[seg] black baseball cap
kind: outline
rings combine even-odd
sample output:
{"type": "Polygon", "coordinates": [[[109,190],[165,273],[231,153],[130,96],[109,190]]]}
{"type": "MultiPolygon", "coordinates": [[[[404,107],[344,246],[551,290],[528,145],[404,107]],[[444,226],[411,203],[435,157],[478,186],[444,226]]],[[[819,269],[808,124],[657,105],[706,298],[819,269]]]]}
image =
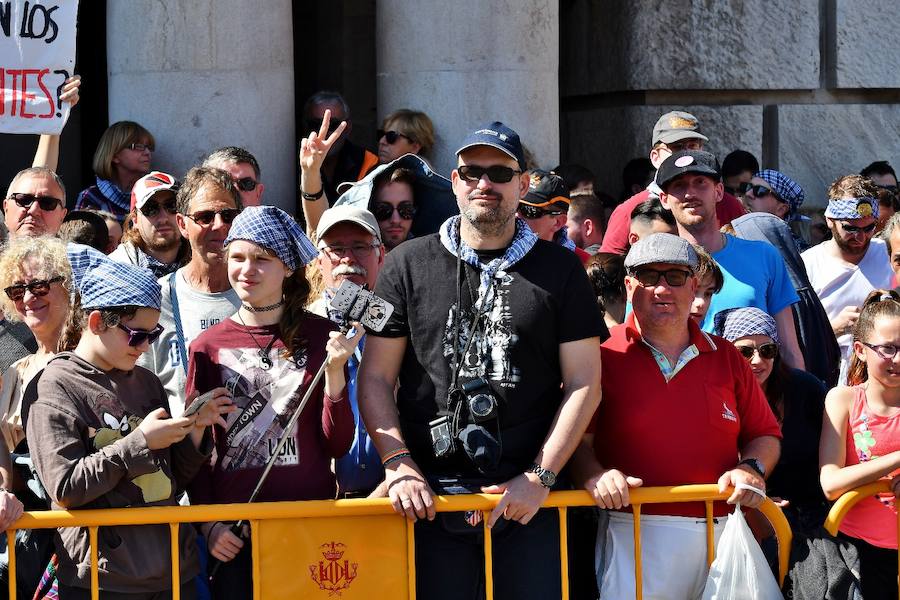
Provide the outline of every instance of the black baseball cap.
{"type": "Polygon", "coordinates": [[[675,179],[684,174],[689,173],[699,174],[708,176],[719,182],[721,178],[718,162],[714,155],[708,152],[692,150],[685,150],[674,153],[660,165],[656,178],[657,185],[665,191],[668,185],[675,179]]]}
{"type": "Polygon", "coordinates": [[[527,170],[524,152],[519,136],[516,132],[498,120],[489,124],[484,125],[467,135],[462,145],[456,152],[457,156],[469,148],[480,145],[484,145],[496,148],[517,161],[519,168],[523,171],[527,170]]]}
{"type": "Polygon", "coordinates": [[[568,187],[560,176],[543,170],[536,169],[530,172],[529,189],[525,196],[521,201],[522,203],[540,207],[558,203],[562,205],[567,209],[570,202],[568,187]]]}

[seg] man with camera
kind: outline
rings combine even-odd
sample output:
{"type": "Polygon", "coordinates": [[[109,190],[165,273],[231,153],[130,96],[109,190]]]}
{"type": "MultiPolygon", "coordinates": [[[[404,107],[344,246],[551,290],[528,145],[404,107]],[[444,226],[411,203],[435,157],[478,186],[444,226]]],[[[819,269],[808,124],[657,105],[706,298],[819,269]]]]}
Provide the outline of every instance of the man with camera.
{"type": "Polygon", "coordinates": [[[458,151],[458,166],[450,176],[461,214],[444,222],[439,233],[405,242],[388,255],[376,286],[376,294],[394,305],[395,311],[382,332],[370,331],[360,373],[360,410],[384,463],[388,494],[396,511],[416,522],[417,594],[429,598],[478,598],[483,585],[482,527],[476,514],[444,513],[436,516],[433,495],[478,492],[503,494],[486,525],[492,527],[494,584],[496,598],[546,598],[560,595],[558,520],[556,511],[539,511],[599,402],[601,320],[585,271],[574,254],[558,245],[539,239],[515,212],[530,183],[518,134],[498,121],[470,133],[458,151]]]}

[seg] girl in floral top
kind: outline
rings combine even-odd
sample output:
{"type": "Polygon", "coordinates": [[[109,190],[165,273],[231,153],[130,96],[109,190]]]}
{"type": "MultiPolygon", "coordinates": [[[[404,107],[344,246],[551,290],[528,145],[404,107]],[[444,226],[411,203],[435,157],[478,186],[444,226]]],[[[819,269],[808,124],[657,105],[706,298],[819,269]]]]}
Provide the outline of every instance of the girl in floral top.
{"type": "Polygon", "coordinates": [[[854,488],[885,478],[890,480],[892,493],[864,499],[851,509],[840,525],[839,538],[856,546],[860,559],[860,581],[864,598],[898,598],[897,574],[897,518],[895,496],[900,495],[900,369],[900,295],[892,291],[875,290],[866,298],[854,330],[853,354],[848,373],[849,387],[840,386],[830,391],[827,397],[820,443],[820,481],[826,496],[831,500],[854,488]]]}

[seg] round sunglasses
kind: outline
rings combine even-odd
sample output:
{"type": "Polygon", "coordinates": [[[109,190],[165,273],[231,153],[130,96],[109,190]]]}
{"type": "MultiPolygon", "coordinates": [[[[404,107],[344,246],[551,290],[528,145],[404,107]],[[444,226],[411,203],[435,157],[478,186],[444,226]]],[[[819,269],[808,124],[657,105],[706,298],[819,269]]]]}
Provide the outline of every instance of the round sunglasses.
{"type": "Polygon", "coordinates": [[[173,198],[168,201],[161,203],[154,201],[147,201],[140,209],[141,213],[146,217],[151,218],[157,216],[161,210],[165,210],[168,214],[173,215],[177,213],[177,201],[173,198]]]}
{"type": "Polygon", "coordinates": [[[405,220],[409,220],[413,219],[416,213],[416,206],[411,202],[402,202],[395,206],[389,203],[381,201],[377,201],[372,203],[371,211],[377,221],[385,221],[391,219],[395,211],[399,214],[400,218],[405,220]]]}

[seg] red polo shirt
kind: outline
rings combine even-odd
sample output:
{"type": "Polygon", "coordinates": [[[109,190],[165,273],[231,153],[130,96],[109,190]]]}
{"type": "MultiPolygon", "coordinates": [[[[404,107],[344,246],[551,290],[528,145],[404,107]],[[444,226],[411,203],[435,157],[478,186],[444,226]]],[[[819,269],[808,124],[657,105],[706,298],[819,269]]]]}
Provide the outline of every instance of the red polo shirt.
{"type": "MultiPolygon", "coordinates": [[[[781,437],[780,427],[746,361],[732,344],[721,338],[704,334],[691,319],[688,323],[691,342],[700,351],[670,381],[666,381],[650,350],[643,341],[631,313],[624,323],[611,329],[611,336],[601,347],[603,369],[602,382],[602,400],[590,428],[594,434],[594,450],[600,464],[642,479],[645,486],[664,486],[713,483],[738,463],[739,449],[753,439],[763,436],[781,437]]],[[[643,513],[704,517],[703,503],[650,504],[642,509],[643,513]]],[[[723,501],[715,505],[715,515],[726,515],[730,510],[723,501]]]]}

